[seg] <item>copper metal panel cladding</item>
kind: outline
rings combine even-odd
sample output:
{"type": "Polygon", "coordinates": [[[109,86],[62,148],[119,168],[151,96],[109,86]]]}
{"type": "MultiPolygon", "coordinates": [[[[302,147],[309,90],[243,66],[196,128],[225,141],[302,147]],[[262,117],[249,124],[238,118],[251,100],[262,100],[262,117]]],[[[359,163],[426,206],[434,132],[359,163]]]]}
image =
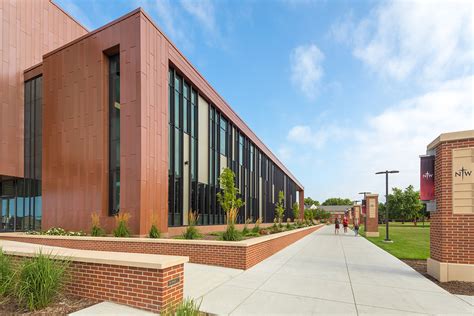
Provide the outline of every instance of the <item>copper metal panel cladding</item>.
{"type": "Polygon", "coordinates": [[[192,66],[140,8],[45,55],[43,63],[44,106],[43,113],[43,229],[54,225],[75,230],[90,227],[90,216],[92,212],[99,212],[108,231],[114,226],[113,218],[108,216],[108,86],[107,82],[108,62],[106,52],[114,47],[119,47],[121,75],[120,81],[121,95],[121,188],[120,201],[121,211],[131,213],[130,226],[134,234],[146,235],[154,218],[162,232],[167,232],[168,216],[168,69],[170,61],[198,89],[200,94],[214,104],[284,171],[294,180],[300,190],[304,189],[299,183],[192,66]]]}
{"type": "Polygon", "coordinates": [[[49,0],[0,0],[0,175],[22,177],[24,173],[24,87],[23,71],[28,68],[41,62],[43,54],[64,44],[86,33],[87,30],[49,0]]]}

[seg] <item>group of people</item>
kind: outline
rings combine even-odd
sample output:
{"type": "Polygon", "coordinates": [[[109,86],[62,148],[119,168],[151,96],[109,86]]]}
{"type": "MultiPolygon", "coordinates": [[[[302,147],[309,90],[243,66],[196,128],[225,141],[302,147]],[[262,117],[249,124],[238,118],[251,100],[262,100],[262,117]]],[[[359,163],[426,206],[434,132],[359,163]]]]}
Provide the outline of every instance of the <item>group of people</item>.
{"type": "MultiPolygon", "coordinates": [[[[340,217],[340,215],[338,215],[335,220],[335,233],[336,235],[339,234],[340,226],[341,222],[340,217]]],[[[348,231],[348,227],[349,221],[346,215],[344,215],[342,222],[343,227],[345,235],[348,231]]],[[[358,236],[359,228],[359,220],[356,218],[354,218],[353,222],[354,232],[356,237],[358,236]]]]}

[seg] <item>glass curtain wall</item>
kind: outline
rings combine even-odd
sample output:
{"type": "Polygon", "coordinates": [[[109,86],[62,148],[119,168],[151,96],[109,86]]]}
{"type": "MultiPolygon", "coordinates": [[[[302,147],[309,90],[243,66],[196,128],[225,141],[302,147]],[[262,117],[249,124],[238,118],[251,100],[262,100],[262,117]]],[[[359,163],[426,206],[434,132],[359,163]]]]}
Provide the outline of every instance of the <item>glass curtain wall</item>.
{"type": "Polygon", "coordinates": [[[184,212],[183,207],[185,199],[189,200],[190,209],[199,213],[199,225],[226,224],[225,215],[217,200],[217,194],[220,190],[219,177],[222,169],[228,167],[232,169],[236,176],[236,185],[239,189],[239,194],[245,204],[241,209],[237,219],[238,223],[243,223],[246,219],[250,219],[254,222],[259,216],[263,222],[272,222],[275,215],[275,204],[278,198],[278,191],[285,191],[285,215],[291,217],[291,206],[295,202],[296,192],[296,185],[236,126],[216,108],[213,104],[209,104],[209,118],[207,122],[200,122],[198,117],[198,91],[170,65],[168,81],[169,85],[169,137],[168,141],[169,149],[169,195],[168,199],[169,215],[169,226],[179,226],[184,224],[184,212]],[[198,182],[198,161],[199,157],[198,144],[200,137],[208,138],[209,145],[208,149],[207,174],[208,183],[198,182]],[[198,135],[198,124],[206,124],[208,128],[208,135],[198,135]],[[184,181],[190,181],[189,196],[184,196],[184,181]],[[184,168],[190,168],[190,180],[184,180],[184,168]],[[185,154],[188,150],[184,148],[185,144],[189,143],[189,157],[185,154]],[[182,140],[187,138],[189,134],[189,142],[182,140]]]}

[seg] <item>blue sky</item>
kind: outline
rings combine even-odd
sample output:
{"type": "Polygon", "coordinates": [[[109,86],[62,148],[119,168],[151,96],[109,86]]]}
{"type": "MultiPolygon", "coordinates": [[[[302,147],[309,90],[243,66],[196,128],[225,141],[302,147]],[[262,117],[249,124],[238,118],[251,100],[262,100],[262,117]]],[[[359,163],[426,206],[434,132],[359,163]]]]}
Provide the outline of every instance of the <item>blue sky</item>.
{"type": "Polygon", "coordinates": [[[92,31],[140,6],[144,8],[161,28],[224,98],[305,186],[305,195],[321,201],[331,197],[346,197],[359,200],[358,191],[370,191],[385,195],[384,177],[373,175],[378,170],[398,169],[401,173],[390,178],[390,186],[407,187],[410,183],[419,188],[419,155],[425,153],[426,145],[441,133],[474,128],[473,66],[474,62],[473,7],[469,1],[334,1],[288,0],[284,1],[166,0],[129,1],[54,0],[64,9],[92,31]]]}

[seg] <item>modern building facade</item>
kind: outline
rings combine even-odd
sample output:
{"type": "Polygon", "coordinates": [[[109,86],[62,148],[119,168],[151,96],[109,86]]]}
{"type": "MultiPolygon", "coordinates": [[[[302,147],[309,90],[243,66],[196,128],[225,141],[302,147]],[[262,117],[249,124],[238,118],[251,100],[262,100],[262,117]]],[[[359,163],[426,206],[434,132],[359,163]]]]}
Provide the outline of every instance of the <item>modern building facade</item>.
{"type": "MultiPolygon", "coordinates": [[[[121,211],[131,213],[130,227],[135,234],[146,234],[154,220],[164,233],[171,226],[187,225],[187,215],[190,210],[199,212],[199,225],[225,224],[225,217],[215,195],[220,191],[218,178],[224,167],[233,169],[245,205],[239,212],[239,223],[249,218],[272,222],[274,217],[274,204],[280,190],[285,193],[286,215],[290,217],[292,204],[298,202],[303,210],[303,187],[298,181],[197,71],[159,29],[143,10],[138,9],[92,32],[88,32],[48,0],[41,0],[42,6],[56,9],[70,20],[62,25],[76,25],[78,30],[67,32],[70,38],[38,52],[37,58],[17,66],[16,86],[6,85],[2,74],[2,94],[14,94],[18,97],[2,109],[0,181],[3,230],[45,229],[54,226],[74,230],[89,230],[91,213],[96,212],[101,215],[103,224],[109,229],[114,225],[114,215],[121,211]],[[3,114],[13,109],[17,110],[13,133],[2,125],[11,123],[3,114]],[[9,157],[12,134],[24,136],[15,138],[16,158],[9,157]],[[31,197],[35,202],[20,202],[23,196],[31,197]],[[28,209],[33,204],[34,212],[28,209]]],[[[12,57],[11,52],[2,55],[4,60],[12,57]]],[[[9,49],[2,41],[2,53],[9,49]]],[[[30,2],[20,3],[28,8],[30,2]]],[[[11,33],[22,31],[14,28],[11,33]]],[[[50,32],[58,31],[49,27],[50,32]]]]}

